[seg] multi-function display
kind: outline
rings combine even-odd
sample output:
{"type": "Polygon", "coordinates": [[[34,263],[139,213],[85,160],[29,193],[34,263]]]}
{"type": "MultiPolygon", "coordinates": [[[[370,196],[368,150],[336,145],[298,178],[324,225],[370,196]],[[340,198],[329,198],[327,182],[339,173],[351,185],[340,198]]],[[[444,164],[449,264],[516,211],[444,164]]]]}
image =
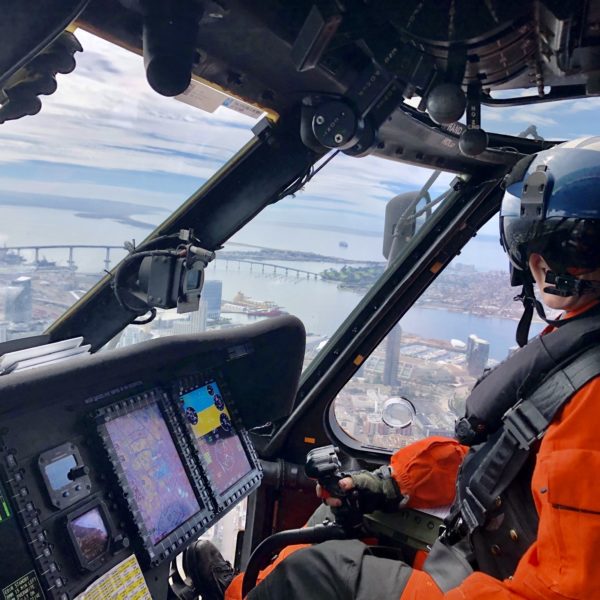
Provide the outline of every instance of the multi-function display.
{"type": "Polygon", "coordinates": [[[217,493],[221,494],[249,473],[253,468],[250,463],[232,420],[231,415],[226,406],[220,389],[216,381],[212,380],[204,385],[186,393],[181,396],[184,413],[191,426],[196,438],[202,459],[217,493]]]}
{"type": "Polygon", "coordinates": [[[129,488],[133,494],[143,523],[150,536],[152,543],[156,544],[181,525],[200,510],[200,506],[158,405],[154,403],[135,410],[107,422],[105,426],[129,488]]]}

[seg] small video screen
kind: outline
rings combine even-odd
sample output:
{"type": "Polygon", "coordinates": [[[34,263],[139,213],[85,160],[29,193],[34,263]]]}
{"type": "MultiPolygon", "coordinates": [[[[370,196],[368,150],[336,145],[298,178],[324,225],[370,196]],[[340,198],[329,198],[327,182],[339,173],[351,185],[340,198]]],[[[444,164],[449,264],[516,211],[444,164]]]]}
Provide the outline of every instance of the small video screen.
{"type": "Polygon", "coordinates": [[[149,534],[153,544],[157,544],[201,509],[165,421],[157,404],[151,404],[106,422],[105,426],[130,489],[135,499],[145,527],[149,534]]]}
{"type": "Polygon", "coordinates": [[[109,538],[108,529],[99,508],[96,507],[70,521],[69,527],[83,559],[85,563],[91,563],[102,556],[108,550],[109,538]]]}
{"type": "Polygon", "coordinates": [[[217,493],[221,494],[250,472],[252,468],[234,426],[218,385],[214,380],[205,385],[182,395],[181,399],[186,417],[195,433],[201,454],[214,486],[217,493]]]}

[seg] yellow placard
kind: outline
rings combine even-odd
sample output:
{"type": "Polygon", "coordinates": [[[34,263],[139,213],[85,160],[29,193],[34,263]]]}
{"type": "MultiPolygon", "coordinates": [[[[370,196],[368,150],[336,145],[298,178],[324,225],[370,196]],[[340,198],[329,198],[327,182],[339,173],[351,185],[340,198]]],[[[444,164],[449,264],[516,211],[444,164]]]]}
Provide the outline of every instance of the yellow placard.
{"type": "Polygon", "coordinates": [[[93,583],[83,592],[76,597],[75,600],[152,600],[150,592],[147,586],[139,564],[135,555],[131,555],[113,568],[93,583]]]}

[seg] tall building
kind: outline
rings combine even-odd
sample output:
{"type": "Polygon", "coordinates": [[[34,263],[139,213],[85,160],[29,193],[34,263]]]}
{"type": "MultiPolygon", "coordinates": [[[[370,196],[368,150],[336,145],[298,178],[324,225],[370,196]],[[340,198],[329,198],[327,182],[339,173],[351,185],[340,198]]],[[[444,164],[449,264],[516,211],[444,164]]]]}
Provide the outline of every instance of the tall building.
{"type": "Polygon", "coordinates": [[[382,384],[390,386],[398,386],[398,373],[400,352],[400,348],[402,329],[399,323],[388,333],[386,340],[386,350],[382,384]]]}
{"type": "Polygon", "coordinates": [[[487,364],[489,357],[489,342],[480,338],[474,334],[471,334],[467,341],[466,355],[467,359],[467,369],[470,375],[477,377],[481,376],[487,364]]]}
{"type": "Polygon", "coordinates": [[[217,320],[220,318],[222,297],[222,282],[219,280],[205,280],[202,290],[201,299],[205,301],[207,306],[207,318],[210,319],[217,320]]]}
{"type": "Polygon", "coordinates": [[[32,319],[32,284],[31,277],[21,276],[11,282],[11,285],[7,288],[5,300],[5,316],[6,320],[16,323],[29,323],[32,319]]]}
{"type": "MultiPolygon", "coordinates": [[[[191,333],[200,333],[206,331],[206,327],[208,315],[208,304],[205,299],[201,298],[198,310],[191,313],[190,316],[190,325],[191,333]]],[[[220,299],[219,301],[219,310],[220,308],[220,299]]],[[[222,282],[217,282],[220,284],[222,282]]]]}
{"type": "Polygon", "coordinates": [[[207,313],[207,304],[203,298],[200,299],[198,310],[188,313],[184,316],[172,320],[173,332],[175,334],[184,334],[199,333],[206,331],[207,313]]]}

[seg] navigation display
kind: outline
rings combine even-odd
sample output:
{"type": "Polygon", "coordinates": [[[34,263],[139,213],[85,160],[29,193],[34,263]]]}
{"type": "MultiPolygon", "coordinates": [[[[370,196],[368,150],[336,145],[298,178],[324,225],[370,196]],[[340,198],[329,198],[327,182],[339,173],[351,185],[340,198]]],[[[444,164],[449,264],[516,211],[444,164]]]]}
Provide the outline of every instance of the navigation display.
{"type": "Polygon", "coordinates": [[[105,523],[98,507],[96,507],[81,515],[71,521],[70,526],[73,536],[85,561],[92,562],[104,554],[108,547],[109,534],[105,523]]]}
{"type": "Polygon", "coordinates": [[[186,417],[195,433],[201,454],[212,482],[217,492],[221,494],[252,470],[251,466],[241,442],[237,434],[217,383],[213,380],[203,386],[182,395],[183,408],[186,417]]]}
{"type": "Polygon", "coordinates": [[[126,479],[137,504],[141,517],[153,543],[155,545],[201,509],[194,493],[168,428],[157,404],[151,404],[106,422],[105,426],[126,479]]]}

